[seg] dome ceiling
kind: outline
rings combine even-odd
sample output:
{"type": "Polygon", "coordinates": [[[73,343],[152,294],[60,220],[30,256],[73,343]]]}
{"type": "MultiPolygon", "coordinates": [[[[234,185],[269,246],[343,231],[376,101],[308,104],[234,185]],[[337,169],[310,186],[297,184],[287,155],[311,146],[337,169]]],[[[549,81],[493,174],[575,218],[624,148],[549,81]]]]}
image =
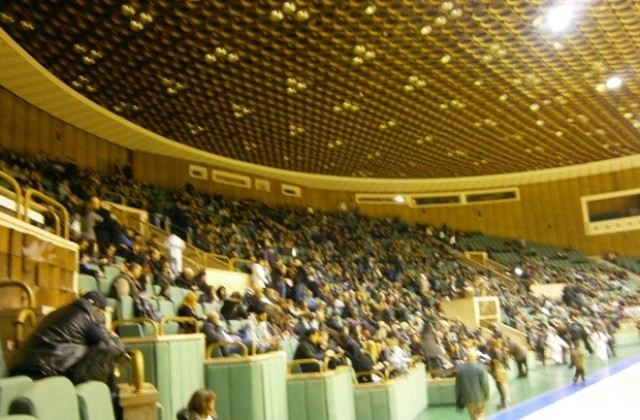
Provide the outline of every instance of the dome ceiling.
{"type": "Polygon", "coordinates": [[[566,166],[640,154],[640,3],[632,0],[531,1],[303,0],[190,0],[120,1],[111,0],[41,1],[12,0],[0,2],[0,26],[37,61],[66,84],[94,102],[136,124],[172,140],[231,159],[305,173],[370,178],[449,178],[500,174],[566,166]]]}

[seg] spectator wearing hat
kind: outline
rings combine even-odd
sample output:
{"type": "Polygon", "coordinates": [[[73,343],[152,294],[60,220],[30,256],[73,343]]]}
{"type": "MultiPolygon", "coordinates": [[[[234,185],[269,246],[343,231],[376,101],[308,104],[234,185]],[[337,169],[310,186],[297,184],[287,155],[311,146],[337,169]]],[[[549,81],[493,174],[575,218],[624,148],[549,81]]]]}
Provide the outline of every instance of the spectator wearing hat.
{"type": "Polygon", "coordinates": [[[115,383],[113,375],[116,360],[125,353],[124,346],[118,337],[106,329],[104,313],[107,303],[105,296],[100,292],[92,290],[82,295],[79,299],[48,314],[41,322],[22,347],[11,370],[11,375],[26,375],[35,379],[60,375],[67,377],[76,384],[90,380],[97,380],[107,383],[115,391],[115,383]]]}

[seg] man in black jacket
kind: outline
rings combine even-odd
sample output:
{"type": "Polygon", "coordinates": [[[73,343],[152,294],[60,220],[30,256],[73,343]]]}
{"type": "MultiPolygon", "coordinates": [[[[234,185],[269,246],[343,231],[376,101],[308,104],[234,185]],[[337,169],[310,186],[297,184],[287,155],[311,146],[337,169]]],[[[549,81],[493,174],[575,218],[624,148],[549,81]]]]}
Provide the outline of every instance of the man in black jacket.
{"type": "MultiPolygon", "coordinates": [[[[311,328],[306,331],[305,336],[301,338],[294,354],[294,360],[311,359],[316,359],[322,364],[324,363],[324,359],[327,355],[325,349],[322,348],[321,343],[321,336],[319,331],[315,328],[311,328]]],[[[320,372],[320,365],[313,363],[300,363],[300,368],[304,373],[315,372],[320,372]]]]}
{"type": "Polygon", "coordinates": [[[107,302],[103,294],[97,291],[89,291],[75,301],[48,314],[40,323],[24,344],[11,370],[11,375],[26,375],[36,379],[59,375],[66,376],[76,384],[89,380],[105,381],[114,391],[115,385],[113,374],[116,360],[125,353],[124,346],[118,337],[107,330],[103,312],[107,302]]]}

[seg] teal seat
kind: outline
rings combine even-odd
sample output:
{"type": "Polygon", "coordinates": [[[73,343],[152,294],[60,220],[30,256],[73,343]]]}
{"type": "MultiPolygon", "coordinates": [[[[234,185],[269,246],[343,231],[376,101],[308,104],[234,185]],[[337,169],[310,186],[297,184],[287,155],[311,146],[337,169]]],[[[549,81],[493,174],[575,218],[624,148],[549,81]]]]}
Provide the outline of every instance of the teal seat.
{"type": "Polygon", "coordinates": [[[29,387],[33,382],[28,376],[16,376],[14,377],[0,378],[0,415],[4,415],[8,414],[10,404],[17,395],[29,387]]]}
{"type": "Polygon", "coordinates": [[[58,376],[37,380],[26,389],[17,395],[10,405],[9,414],[25,414],[33,416],[40,420],[80,420],[77,397],[74,385],[66,377],[58,376]]]}
{"type": "Polygon", "coordinates": [[[130,296],[121,296],[116,306],[115,319],[130,319],[135,317],[133,298],[130,296]]]}
{"type": "Polygon", "coordinates": [[[119,276],[121,272],[118,268],[111,266],[104,266],[103,269],[104,273],[104,277],[98,280],[99,284],[99,290],[105,294],[108,295],[110,291],[113,282],[115,278],[119,276]]]}
{"type": "Polygon", "coordinates": [[[81,420],[115,420],[115,416],[111,399],[111,394],[109,388],[105,383],[97,381],[89,381],[76,386],[76,390],[81,420]]]}
{"type": "Polygon", "coordinates": [[[78,279],[78,290],[81,291],[85,289],[97,290],[99,289],[98,282],[95,277],[87,274],[79,274],[78,279]]]}
{"type": "Polygon", "coordinates": [[[34,417],[29,415],[8,415],[4,416],[0,416],[0,420],[39,420],[34,417]]]}

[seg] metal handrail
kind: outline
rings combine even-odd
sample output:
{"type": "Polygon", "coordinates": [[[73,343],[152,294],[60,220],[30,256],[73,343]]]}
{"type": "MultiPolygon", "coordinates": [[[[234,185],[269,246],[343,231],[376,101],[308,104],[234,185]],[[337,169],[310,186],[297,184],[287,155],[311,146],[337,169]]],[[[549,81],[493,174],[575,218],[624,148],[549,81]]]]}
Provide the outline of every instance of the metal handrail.
{"type": "Polygon", "coordinates": [[[36,298],[34,293],[30,286],[20,281],[17,281],[9,279],[0,281],[0,288],[9,287],[17,287],[24,290],[26,294],[28,302],[27,308],[36,308],[36,298]]]}
{"type": "Polygon", "coordinates": [[[200,322],[196,319],[192,317],[174,316],[169,316],[167,317],[162,317],[160,321],[160,335],[165,335],[165,328],[166,324],[170,322],[183,323],[190,323],[194,324],[196,333],[200,332],[200,322]]]}
{"type": "Polygon", "coordinates": [[[64,206],[57,201],[42,193],[36,190],[29,188],[26,192],[24,200],[24,205],[25,209],[24,213],[25,221],[29,221],[27,210],[31,208],[32,202],[32,195],[42,200],[46,203],[58,209],[62,215],[62,220],[55,211],[51,211],[56,220],[56,235],[61,236],[65,239],[69,239],[69,217],[68,212],[64,206]]]}
{"type": "Polygon", "coordinates": [[[144,323],[150,324],[152,327],[154,332],[154,336],[160,335],[160,329],[158,323],[154,321],[150,318],[144,317],[134,317],[136,318],[124,319],[119,319],[112,322],[111,327],[112,331],[117,332],[117,328],[122,325],[133,323],[137,324],[144,323]]]}
{"type": "Polygon", "coordinates": [[[15,333],[14,337],[16,346],[20,348],[22,343],[26,340],[26,326],[35,327],[37,322],[37,317],[33,309],[29,308],[25,308],[20,310],[17,314],[16,319],[12,323],[15,329],[15,333]]]}
{"type": "Polygon", "coordinates": [[[241,356],[246,357],[250,354],[249,353],[248,349],[244,343],[240,342],[227,342],[221,341],[223,342],[216,342],[211,344],[207,346],[205,355],[206,359],[214,359],[213,353],[216,349],[228,346],[235,345],[241,347],[243,352],[241,356]]]}
{"type": "Polygon", "coordinates": [[[293,374],[292,370],[296,366],[298,366],[306,364],[314,364],[318,365],[318,372],[314,372],[317,373],[324,373],[325,371],[325,367],[323,363],[323,362],[313,358],[307,358],[303,359],[300,359],[294,360],[288,364],[288,372],[289,374],[293,374]]]}
{"type": "Polygon", "coordinates": [[[22,189],[16,179],[11,176],[3,171],[0,171],[0,178],[1,178],[9,182],[9,183],[13,188],[14,190],[16,206],[16,218],[21,220],[21,213],[20,211],[23,200],[22,189]]]}

